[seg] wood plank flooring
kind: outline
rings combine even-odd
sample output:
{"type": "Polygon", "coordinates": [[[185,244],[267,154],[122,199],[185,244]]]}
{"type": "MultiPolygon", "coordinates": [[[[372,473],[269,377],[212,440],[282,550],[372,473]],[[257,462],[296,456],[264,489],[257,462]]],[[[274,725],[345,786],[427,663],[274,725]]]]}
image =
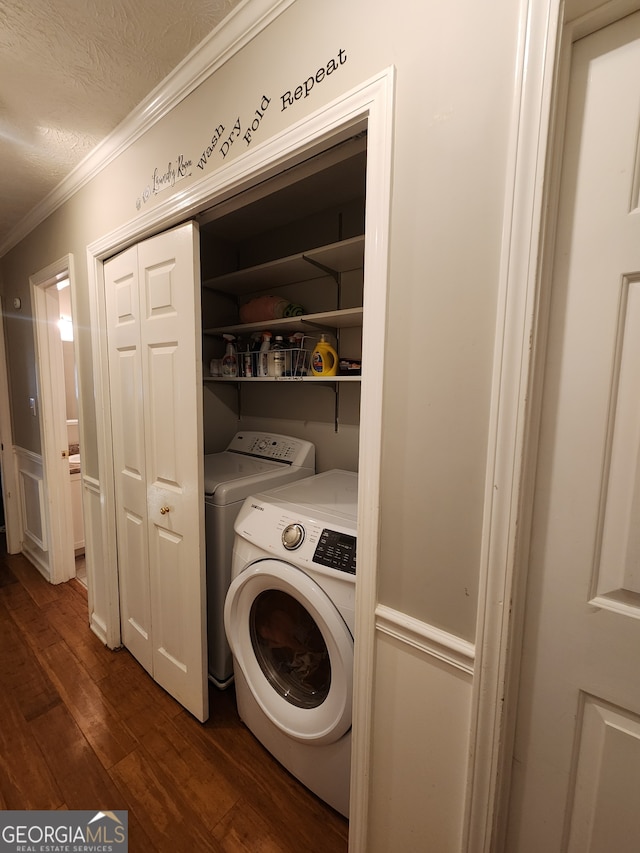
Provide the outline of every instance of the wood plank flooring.
{"type": "Polygon", "coordinates": [[[348,848],[348,823],[285,772],[238,719],[233,690],[222,692],[211,687],[211,718],[202,726],[150,679],[126,650],[108,651],[88,627],[86,590],[76,580],[52,587],[23,556],[6,555],[4,535],[0,535],[0,809],[126,809],[129,815],[129,848],[132,853],[208,853],[341,853],[348,848]]]}

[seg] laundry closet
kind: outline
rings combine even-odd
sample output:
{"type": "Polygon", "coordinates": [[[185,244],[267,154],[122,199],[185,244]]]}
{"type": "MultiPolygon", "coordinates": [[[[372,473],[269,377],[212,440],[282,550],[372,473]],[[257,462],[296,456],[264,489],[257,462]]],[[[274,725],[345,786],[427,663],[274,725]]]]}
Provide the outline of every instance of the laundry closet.
{"type": "Polygon", "coordinates": [[[358,451],[364,283],[366,135],[348,140],[209,210],[200,222],[202,294],[203,366],[209,677],[222,690],[234,679],[239,716],[267,750],[301,782],[345,816],[349,816],[357,533],[358,451]],[[253,458],[272,453],[289,461],[281,469],[249,473],[253,458]],[[308,464],[301,467],[299,441],[308,464]],[[236,524],[224,519],[229,509],[236,524]],[[220,480],[225,494],[218,498],[220,480]],[[272,478],[288,478],[286,485],[272,478]]]}
{"type": "Polygon", "coordinates": [[[366,134],[361,134],[285,171],[238,196],[213,207],[199,218],[202,288],[204,452],[222,451],[239,427],[291,435],[315,443],[317,472],[333,468],[357,471],[362,333],[366,147],[366,134]],[[263,331],[282,338],[285,349],[284,369],[279,377],[260,377],[255,368],[244,371],[249,349],[260,343],[263,331]],[[332,343],[342,361],[336,376],[312,376],[311,354],[322,334],[332,343]],[[218,375],[227,345],[230,336],[237,352],[238,376],[218,375]],[[270,318],[267,296],[281,301],[295,315],[270,318]],[[264,319],[252,319],[264,307],[264,319]],[[248,316],[253,322],[241,322],[248,316]]]}
{"type": "Polygon", "coordinates": [[[315,447],[315,469],[319,473],[333,469],[358,471],[363,302],[366,163],[366,133],[355,134],[278,170],[254,186],[210,206],[197,218],[128,248],[104,264],[118,560],[118,583],[122,642],[155,679],[199,719],[208,717],[206,681],[205,540],[203,456],[224,450],[239,429],[275,433],[309,442],[315,447]],[[254,339],[267,333],[283,337],[282,367],[277,376],[261,376],[243,366],[254,339]],[[334,376],[312,376],[311,354],[322,335],[341,357],[334,376]],[[246,313],[265,297],[291,309],[246,323],[246,313]],[[237,354],[238,376],[212,375],[232,338],[237,354]]]}

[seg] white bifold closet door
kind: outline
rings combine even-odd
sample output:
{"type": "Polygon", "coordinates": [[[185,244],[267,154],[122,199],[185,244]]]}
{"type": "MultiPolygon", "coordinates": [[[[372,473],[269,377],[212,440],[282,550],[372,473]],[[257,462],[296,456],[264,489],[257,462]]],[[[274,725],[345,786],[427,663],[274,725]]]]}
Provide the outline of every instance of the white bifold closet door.
{"type": "Polygon", "coordinates": [[[199,236],[197,224],[189,223],[142,242],[104,264],[116,501],[121,623],[123,643],[155,680],[202,722],[208,715],[208,693],[206,671],[206,617],[203,482],[199,236]]]}

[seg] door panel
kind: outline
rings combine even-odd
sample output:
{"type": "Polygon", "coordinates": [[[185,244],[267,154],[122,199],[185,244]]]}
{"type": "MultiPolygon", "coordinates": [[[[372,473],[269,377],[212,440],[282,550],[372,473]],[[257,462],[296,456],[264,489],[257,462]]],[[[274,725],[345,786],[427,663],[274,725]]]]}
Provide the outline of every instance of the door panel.
{"type": "Polygon", "coordinates": [[[201,336],[199,303],[200,281],[197,227],[190,223],[139,245],[141,293],[144,404],[148,419],[146,450],[147,496],[150,523],[152,614],[154,655],[154,678],[202,720],[205,709],[195,710],[206,692],[206,655],[205,564],[202,544],[204,525],[203,481],[201,336]]]}
{"type": "Polygon", "coordinates": [[[602,543],[594,580],[595,594],[602,606],[615,607],[637,617],[640,592],[640,476],[640,353],[640,282],[625,277],[623,284],[620,330],[618,345],[616,397],[612,413],[611,432],[611,451],[606,494],[603,498],[603,530],[602,543]]]}
{"type": "MultiPolygon", "coordinates": [[[[131,364],[119,371],[112,393],[124,415],[113,429],[131,435],[113,437],[127,463],[120,478],[122,499],[126,501],[130,482],[136,481],[137,515],[144,527],[145,545],[133,541],[133,532],[125,539],[132,554],[122,556],[123,563],[132,562],[133,551],[147,549],[138,564],[139,574],[135,584],[125,581],[123,612],[133,596],[144,595],[149,614],[147,647],[148,668],[158,682],[201,721],[208,716],[208,689],[206,675],[206,606],[205,589],[203,473],[199,248],[197,228],[192,222],[145,241],[130,251],[135,253],[135,273],[127,290],[124,277],[108,276],[106,270],[128,253],[105,265],[105,280],[113,282],[111,298],[120,308],[120,321],[109,334],[110,351],[122,353],[114,362],[125,363],[124,344],[131,364]]],[[[123,613],[123,623],[138,616],[123,613]]]]}
{"type": "Polygon", "coordinates": [[[118,536],[118,561],[122,642],[148,672],[152,673],[151,616],[148,561],[146,477],[144,449],[144,414],[143,409],[137,250],[133,247],[104,265],[105,295],[109,355],[113,450],[116,496],[116,525],[118,536]]]}
{"type": "Polygon", "coordinates": [[[520,692],[506,850],[510,853],[538,853],[543,850],[588,853],[632,853],[640,849],[640,812],[636,806],[640,770],[639,726],[640,714],[640,587],[638,580],[640,409],[638,390],[640,355],[640,220],[637,207],[640,111],[640,14],[635,14],[574,44],[563,165],[532,532],[520,692]]]}
{"type": "Polygon", "coordinates": [[[179,418],[173,418],[173,402],[178,395],[180,376],[179,351],[176,345],[162,346],[150,346],[148,353],[149,407],[152,414],[150,425],[151,458],[155,467],[155,481],[180,490],[179,459],[179,447],[181,440],[179,436],[179,418]]]}
{"type": "Polygon", "coordinates": [[[577,766],[575,790],[567,853],[583,853],[587,851],[615,851],[619,853],[632,853],[637,850],[639,837],[638,794],[640,790],[640,720],[637,716],[611,706],[593,697],[585,696],[578,717],[580,725],[580,739],[577,746],[577,766]]]}

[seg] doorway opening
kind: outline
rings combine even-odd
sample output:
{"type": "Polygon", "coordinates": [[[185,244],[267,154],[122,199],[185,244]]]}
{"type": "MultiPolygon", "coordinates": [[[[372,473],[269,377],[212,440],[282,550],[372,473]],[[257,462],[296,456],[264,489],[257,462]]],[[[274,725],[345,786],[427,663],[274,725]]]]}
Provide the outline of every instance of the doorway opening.
{"type": "Polygon", "coordinates": [[[70,280],[66,278],[49,287],[56,289],[59,305],[59,319],[58,324],[63,353],[65,406],[69,461],[69,477],[71,490],[74,558],[75,557],[75,577],[86,587],[86,570],[84,524],[82,505],[82,473],[78,402],[78,373],[74,345],[74,330],[70,280]]]}
{"type": "Polygon", "coordinates": [[[82,506],[82,491],[79,386],[77,379],[76,324],[74,320],[73,258],[66,256],[35,275],[30,279],[36,326],[36,346],[41,440],[50,543],[48,568],[50,581],[57,584],[77,576],[77,568],[81,577],[87,577],[84,568],[84,528],[82,506]]]}

